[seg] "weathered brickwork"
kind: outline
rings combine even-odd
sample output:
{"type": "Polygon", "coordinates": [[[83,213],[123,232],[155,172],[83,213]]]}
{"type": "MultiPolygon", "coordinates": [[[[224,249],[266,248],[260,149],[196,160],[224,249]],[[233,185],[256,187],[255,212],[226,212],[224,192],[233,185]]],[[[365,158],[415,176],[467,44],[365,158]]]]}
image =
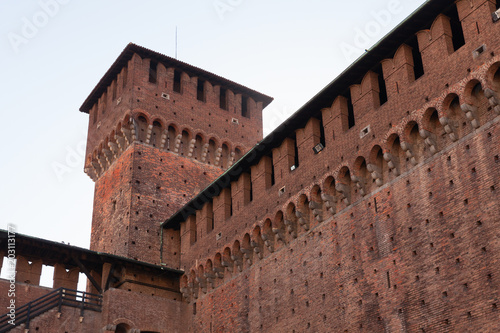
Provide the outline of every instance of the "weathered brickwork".
{"type": "MultiPolygon", "coordinates": [[[[179,217],[182,254],[181,265],[186,274],[181,283],[182,294],[196,309],[194,320],[199,331],[332,331],[407,331],[411,332],[462,331],[475,327],[487,331],[498,331],[498,272],[494,263],[499,252],[497,236],[494,230],[498,221],[498,114],[499,83],[498,26],[490,19],[496,4],[487,1],[461,2],[456,5],[457,15],[462,21],[464,41],[456,41],[453,19],[439,14],[428,30],[417,32],[424,73],[415,81],[414,56],[410,47],[403,44],[391,58],[382,61],[386,97],[376,72],[368,72],[358,85],[351,85],[350,90],[355,126],[348,125],[349,101],[343,97],[332,96],[332,106],[322,110],[321,117],[311,118],[267,155],[262,157],[227,187],[192,214],[192,210],[203,204],[195,201],[178,216],[191,214],[187,219],[179,217]],[[206,208],[214,211],[215,229],[205,228],[206,208]],[[208,236],[193,243],[191,234],[194,230],[208,236]],[[311,149],[319,143],[325,146],[319,155],[311,149]],[[232,206],[233,216],[223,209],[225,205],[232,206]],[[244,196],[248,188],[252,192],[250,200],[244,196]],[[488,51],[476,53],[479,46],[488,51]]],[[[170,221],[164,226],[175,229],[176,221],[170,221]]]]}
{"type": "Polygon", "coordinates": [[[38,286],[42,263],[54,263],[32,253],[47,251],[46,256],[67,253],[57,264],[53,287],[75,288],[75,274],[83,272],[94,279],[88,283],[88,291],[103,294],[102,313],[79,319],[72,307],[62,312],[63,324],[53,311],[33,319],[42,332],[62,331],[171,332],[500,332],[499,204],[500,194],[500,21],[496,19],[500,1],[484,0],[435,1],[428,2],[261,142],[262,109],[273,99],[210,73],[130,43],[80,108],[90,114],[86,172],[96,182],[91,249],[72,254],[72,248],[27,239],[29,253],[20,256],[17,279],[23,292],[33,289],[33,296],[20,295],[24,303],[48,291],[38,286]]]}

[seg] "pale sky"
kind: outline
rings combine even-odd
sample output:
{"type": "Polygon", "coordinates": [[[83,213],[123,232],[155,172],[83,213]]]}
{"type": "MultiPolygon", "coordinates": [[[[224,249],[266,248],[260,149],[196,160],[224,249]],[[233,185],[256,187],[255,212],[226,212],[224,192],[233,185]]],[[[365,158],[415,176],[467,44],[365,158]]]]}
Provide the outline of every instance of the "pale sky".
{"type": "Polygon", "coordinates": [[[236,0],[175,1],[167,0],[133,1],[129,0],[87,1],[65,0],[2,0],[0,4],[0,90],[2,94],[0,101],[3,123],[0,135],[2,145],[0,169],[3,179],[0,194],[1,228],[6,229],[8,222],[17,225],[18,232],[38,237],[85,247],[89,247],[94,183],[83,171],[84,149],[89,115],[77,111],[87,96],[126,45],[131,42],[175,57],[175,30],[178,29],[178,59],[230,79],[275,98],[274,102],[264,110],[264,133],[267,134],[329,83],[359,56],[422,4],[423,0],[292,1],[236,0]]]}

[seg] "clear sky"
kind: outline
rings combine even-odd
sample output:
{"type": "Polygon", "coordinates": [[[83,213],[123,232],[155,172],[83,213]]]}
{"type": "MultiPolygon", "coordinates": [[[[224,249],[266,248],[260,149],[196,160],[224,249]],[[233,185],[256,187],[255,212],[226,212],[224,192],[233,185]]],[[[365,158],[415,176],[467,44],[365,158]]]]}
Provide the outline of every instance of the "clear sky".
{"type": "Polygon", "coordinates": [[[423,0],[289,1],[239,0],[199,0],[187,1],[157,0],[142,1],[120,0],[95,1],[57,0],[2,0],[0,4],[0,92],[0,109],[2,114],[0,172],[2,176],[0,196],[0,228],[5,229],[8,223],[17,224],[18,232],[83,247],[89,247],[94,183],[83,171],[84,149],[89,115],[77,111],[84,100],[126,45],[132,42],[171,56],[175,56],[175,32],[178,28],[178,59],[217,74],[274,97],[274,102],[264,111],[264,134],[268,133],[337,76],[360,55],[422,4],[423,0]]]}

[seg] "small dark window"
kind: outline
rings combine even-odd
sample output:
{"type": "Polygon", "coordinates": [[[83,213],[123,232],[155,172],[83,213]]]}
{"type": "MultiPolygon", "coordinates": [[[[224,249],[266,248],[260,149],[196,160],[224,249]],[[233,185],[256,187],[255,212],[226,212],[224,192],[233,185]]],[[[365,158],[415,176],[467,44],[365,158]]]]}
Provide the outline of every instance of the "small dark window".
{"type": "Polygon", "coordinates": [[[271,185],[272,187],[275,183],[275,171],[272,155],[270,155],[271,167],[271,185]]]}
{"type": "Polygon", "coordinates": [[[253,188],[252,179],[250,179],[249,185],[250,183],[249,194],[250,198],[249,199],[250,202],[253,201],[253,188]]]}
{"type": "Polygon", "coordinates": [[[453,4],[449,9],[444,12],[444,15],[448,16],[450,19],[451,28],[452,32],[452,36],[453,46],[455,51],[462,47],[465,43],[465,39],[461,22],[459,19],[458,12],[456,4],[453,4]]]}
{"type": "Polygon", "coordinates": [[[375,73],[378,74],[379,94],[380,105],[382,105],[386,103],[388,99],[386,87],[386,84],[383,75],[382,65],[383,64],[379,63],[374,70],[375,73]]]}
{"type": "Polygon", "coordinates": [[[326,147],[325,134],[322,118],[320,120],[320,143],[324,146],[322,147],[326,147]]]}
{"type": "Polygon", "coordinates": [[[149,82],[152,83],[156,83],[157,79],[157,65],[158,65],[156,61],[152,60],[150,61],[149,74],[149,82]]]}
{"type": "Polygon", "coordinates": [[[249,118],[250,116],[248,110],[248,99],[247,97],[242,95],[241,106],[241,113],[243,117],[245,117],[249,118]]]}
{"type": "Polygon", "coordinates": [[[351,93],[349,89],[347,93],[347,97],[348,116],[348,127],[349,129],[355,126],[355,118],[352,100],[351,93]]]}
{"type": "Polygon", "coordinates": [[[415,34],[411,39],[407,41],[407,43],[412,49],[412,53],[414,65],[414,72],[415,80],[416,80],[421,77],[424,73],[423,61],[422,58],[421,53],[419,49],[417,36],[415,34]]]}
{"type": "Polygon", "coordinates": [[[174,83],[173,90],[174,92],[181,93],[182,91],[181,76],[181,72],[177,70],[174,70],[174,83]]]}
{"type": "Polygon", "coordinates": [[[127,67],[124,67],[123,70],[123,88],[125,88],[127,84],[127,78],[128,74],[127,76],[128,72],[127,74],[128,70],[127,67]]]}
{"type": "Polygon", "coordinates": [[[205,92],[205,82],[204,80],[198,79],[197,88],[197,99],[204,102],[206,101],[205,92]]]}
{"type": "Polygon", "coordinates": [[[295,170],[298,166],[299,168],[299,157],[298,144],[296,138],[294,140],[294,151],[295,151],[294,162],[295,170]]]}
{"type": "Polygon", "coordinates": [[[496,0],[496,5],[495,3],[496,7],[497,10],[500,9],[500,0],[496,0]]]}
{"type": "Polygon", "coordinates": [[[226,89],[221,87],[220,90],[220,108],[226,110],[227,110],[227,98],[226,89]]]}
{"type": "Polygon", "coordinates": [[[117,81],[115,81],[117,80],[113,81],[112,86],[112,100],[115,100],[116,99],[117,89],[117,81]]]}

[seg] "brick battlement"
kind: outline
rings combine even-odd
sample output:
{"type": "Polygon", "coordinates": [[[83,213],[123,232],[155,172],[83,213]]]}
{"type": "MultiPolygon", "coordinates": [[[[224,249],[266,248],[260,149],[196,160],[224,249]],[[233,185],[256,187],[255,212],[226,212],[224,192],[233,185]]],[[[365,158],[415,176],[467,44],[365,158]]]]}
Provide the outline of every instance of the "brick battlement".
{"type": "Polygon", "coordinates": [[[163,224],[166,232],[179,238],[178,247],[163,249],[162,258],[171,261],[173,252],[182,254],[173,262],[186,272],[181,281],[182,296],[196,308],[193,318],[199,330],[206,330],[209,324],[215,330],[246,331],[300,331],[356,330],[363,328],[369,331],[459,331],[471,326],[467,318],[474,318],[477,327],[498,330],[497,299],[483,293],[483,281],[489,281],[492,290],[497,290],[499,281],[491,279],[499,273],[492,261],[500,249],[491,233],[498,218],[498,145],[500,104],[500,26],[490,18],[499,5],[490,1],[459,1],[437,11],[431,9],[437,2],[426,4],[417,16],[427,11],[428,26],[413,26],[414,31],[402,37],[397,29],[388,39],[400,39],[402,44],[394,46],[390,59],[377,47],[349,69],[215,181],[163,224]],[[224,318],[216,321],[211,318],[215,312],[224,318]]]}

